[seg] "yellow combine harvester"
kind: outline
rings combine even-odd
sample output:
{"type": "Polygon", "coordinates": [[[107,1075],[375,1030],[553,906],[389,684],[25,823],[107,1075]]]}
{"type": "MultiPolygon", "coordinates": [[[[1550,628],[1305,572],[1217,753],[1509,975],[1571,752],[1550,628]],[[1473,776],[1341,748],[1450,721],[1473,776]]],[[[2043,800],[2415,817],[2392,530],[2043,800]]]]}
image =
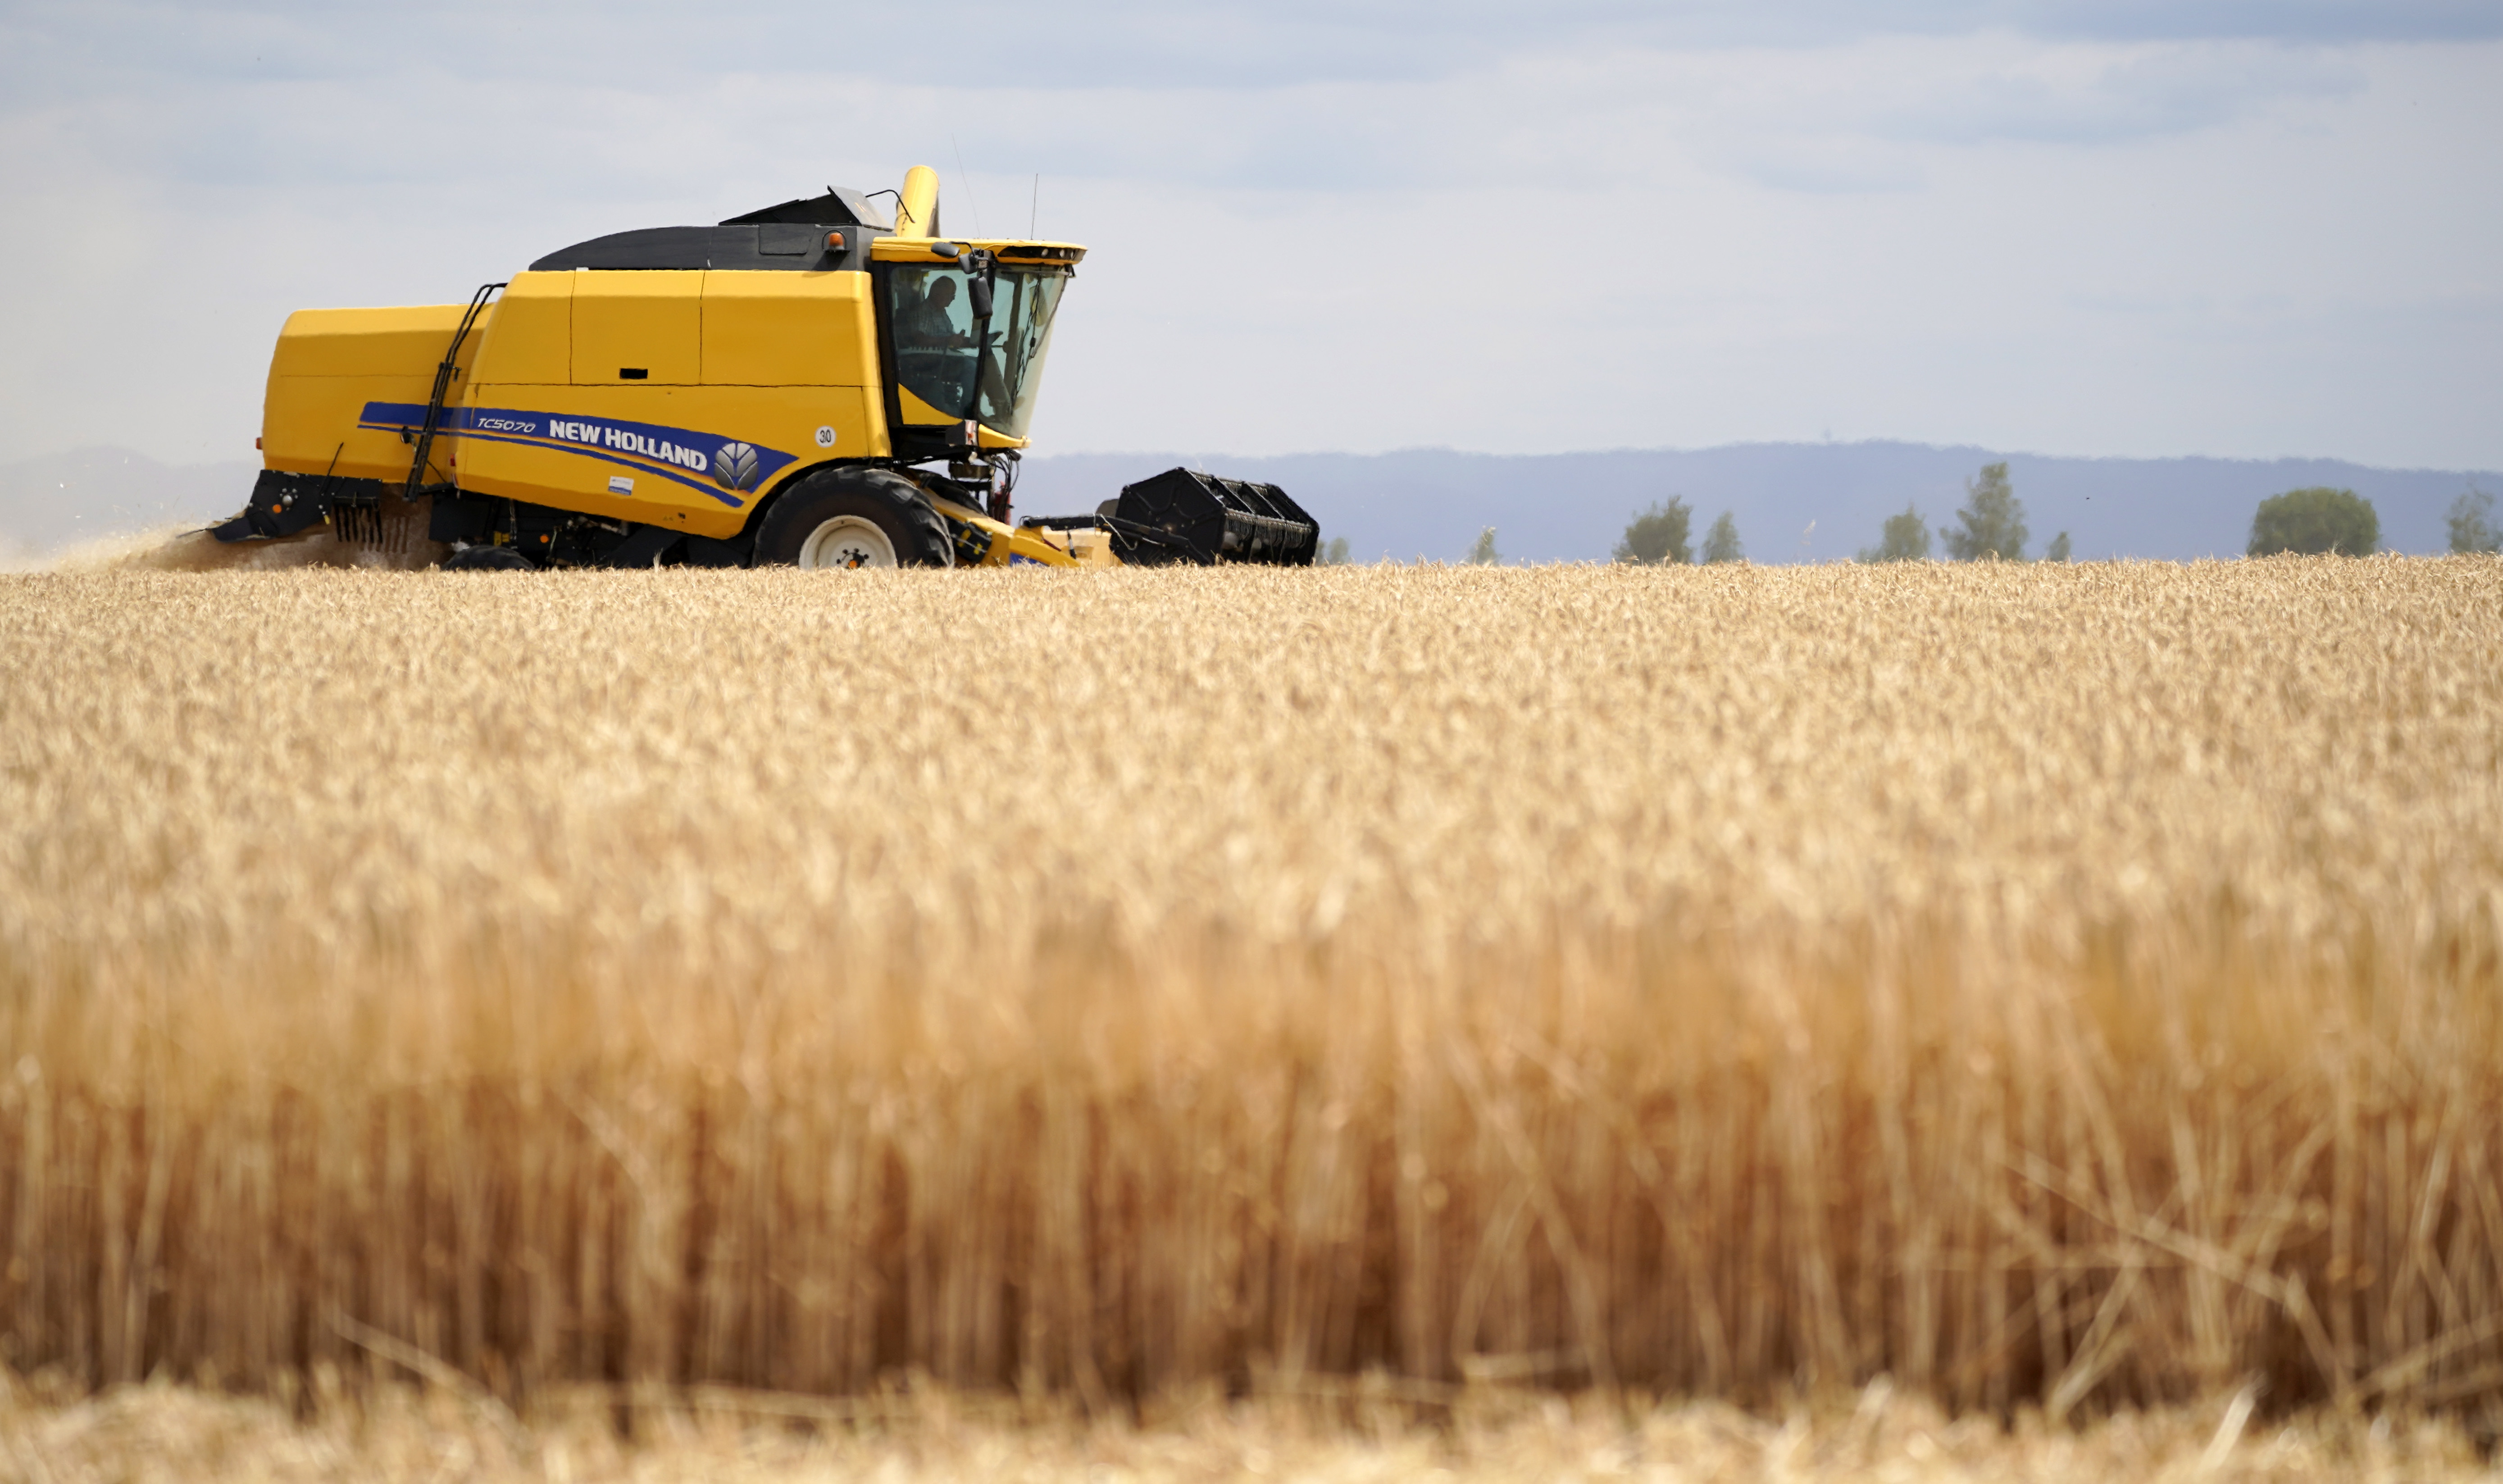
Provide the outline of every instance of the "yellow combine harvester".
{"type": "Polygon", "coordinates": [[[284,326],[270,370],[261,441],[265,466],[246,511],[214,531],[225,542],[306,535],[325,523],[339,540],[381,538],[384,509],[425,510],[429,535],[451,546],[447,569],[791,565],[809,568],[1215,563],[1310,564],[1319,539],[1316,523],[1279,489],[1175,469],[1130,486],[1093,514],[1012,522],[1011,500],[1060,300],[1086,250],[1060,242],[953,239],[940,235],[936,172],[913,167],[887,221],[867,195],[840,188],[704,226],[661,227],[601,236],[550,255],[459,306],[296,312],[284,326]]]}

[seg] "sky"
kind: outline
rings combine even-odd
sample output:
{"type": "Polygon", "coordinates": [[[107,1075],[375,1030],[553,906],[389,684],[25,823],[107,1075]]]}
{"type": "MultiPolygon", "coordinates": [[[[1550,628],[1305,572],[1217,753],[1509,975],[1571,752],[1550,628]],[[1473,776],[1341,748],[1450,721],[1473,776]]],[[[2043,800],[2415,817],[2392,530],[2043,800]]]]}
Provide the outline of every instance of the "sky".
{"type": "Polygon", "coordinates": [[[1913,0],[1504,5],[1381,0],[910,7],[830,4],[0,4],[0,458],[112,444],[175,464],[250,457],[269,349],[296,307],[458,301],[555,248],[613,229],[707,222],[836,185],[888,189],[915,162],[939,169],[947,230],[1076,240],[1092,249],[1064,306],[1034,434],[1051,452],[1186,447],[1261,455],[1435,447],[1508,454],[1883,437],[2089,456],[2332,457],[2395,467],[2503,467],[2503,0],[1913,0]]]}

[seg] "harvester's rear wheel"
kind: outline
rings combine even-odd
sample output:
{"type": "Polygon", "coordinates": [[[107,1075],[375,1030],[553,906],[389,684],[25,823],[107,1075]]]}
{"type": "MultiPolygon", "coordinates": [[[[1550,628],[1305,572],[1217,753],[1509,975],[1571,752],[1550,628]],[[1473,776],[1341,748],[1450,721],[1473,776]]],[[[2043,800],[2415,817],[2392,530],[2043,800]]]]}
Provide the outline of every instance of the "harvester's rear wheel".
{"type": "Polygon", "coordinates": [[[849,569],[907,566],[952,566],[952,547],[943,522],[910,479],[880,469],[844,469],[813,473],[780,496],[764,517],[755,547],[756,566],[790,565],[807,569],[849,569]]]}
{"type": "Polygon", "coordinates": [[[536,567],[529,558],[505,546],[481,544],[468,546],[454,552],[442,562],[442,569],[448,571],[535,570],[536,567]]]}

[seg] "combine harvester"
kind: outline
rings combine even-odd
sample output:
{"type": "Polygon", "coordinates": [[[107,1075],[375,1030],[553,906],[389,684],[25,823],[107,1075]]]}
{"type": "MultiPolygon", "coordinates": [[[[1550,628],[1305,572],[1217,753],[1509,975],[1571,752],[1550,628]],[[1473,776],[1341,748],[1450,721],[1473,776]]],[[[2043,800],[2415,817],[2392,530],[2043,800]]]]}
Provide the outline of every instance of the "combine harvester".
{"type": "Polygon", "coordinates": [[[1091,515],[1012,520],[1011,502],[1056,312],[1084,248],[1059,242],[950,239],[940,234],[937,173],[919,165],[908,173],[891,224],[864,194],[840,188],[704,226],[659,227],[601,236],[550,255],[461,305],[295,312],[282,329],[268,378],[261,447],[265,463],[247,510],[212,533],[227,543],[309,536],[325,523],[338,541],[382,542],[387,505],[452,548],[446,569],[786,565],[810,568],[1312,563],[1320,537],[1315,522],[1278,488],[1175,469],[1129,486],[1091,515]]]}

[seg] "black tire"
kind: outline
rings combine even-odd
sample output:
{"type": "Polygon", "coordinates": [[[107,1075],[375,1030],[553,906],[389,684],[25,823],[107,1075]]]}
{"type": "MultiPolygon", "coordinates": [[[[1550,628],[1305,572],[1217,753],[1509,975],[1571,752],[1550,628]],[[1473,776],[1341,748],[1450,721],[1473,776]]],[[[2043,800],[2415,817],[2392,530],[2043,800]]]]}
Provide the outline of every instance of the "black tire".
{"type": "Polygon", "coordinates": [[[779,495],[761,520],[753,561],[756,566],[840,567],[892,563],[906,567],[946,567],[954,565],[952,544],[944,522],[913,481],[886,469],[826,469],[806,476],[779,495]],[[876,537],[860,523],[874,528],[888,548],[881,554],[876,537]],[[846,543],[840,538],[846,531],[864,538],[846,543]]]}
{"type": "Polygon", "coordinates": [[[442,562],[441,569],[446,571],[491,571],[536,570],[536,565],[524,555],[506,546],[480,544],[465,547],[453,553],[442,562]]]}

